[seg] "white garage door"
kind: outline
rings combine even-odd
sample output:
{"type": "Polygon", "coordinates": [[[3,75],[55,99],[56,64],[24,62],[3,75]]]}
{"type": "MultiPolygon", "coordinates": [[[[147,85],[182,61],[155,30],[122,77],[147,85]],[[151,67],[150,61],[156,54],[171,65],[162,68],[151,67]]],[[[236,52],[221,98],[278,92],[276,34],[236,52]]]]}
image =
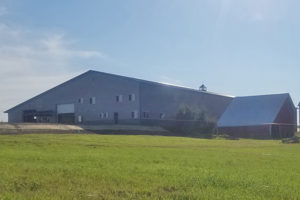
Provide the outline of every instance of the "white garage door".
{"type": "Polygon", "coordinates": [[[60,104],[58,105],[57,106],[57,114],[61,114],[74,113],[75,111],[74,104],[60,104]]]}

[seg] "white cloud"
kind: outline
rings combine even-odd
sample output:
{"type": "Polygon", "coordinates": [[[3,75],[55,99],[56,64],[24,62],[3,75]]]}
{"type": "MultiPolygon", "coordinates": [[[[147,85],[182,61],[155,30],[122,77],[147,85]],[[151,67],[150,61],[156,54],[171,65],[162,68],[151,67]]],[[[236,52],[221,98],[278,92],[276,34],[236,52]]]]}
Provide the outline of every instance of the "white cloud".
{"type": "Polygon", "coordinates": [[[97,51],[90,51],[74,50],[68,49],[64,46],[66,46],[63,35],[54,35],[47,37],[48,38],[42,40],[41,43],[46,53],[51,54],[55,55],[53,56],[72,57],[76,57],[76,56],[84,58],[97,57],[105,57],[105,55],[97,51]]]}
{"type": "MultiPolygon", "coordinates": [[[[93,58],[102,59],[106,57],[103,53],[96,51],[83,50],[74,49],[73,46],[64,35],[55,33],[49,34],[38,33],[32,32],[23,28],[13,27],[2,22],[0,17],[0,121],[4,121],[7,120],[7,116],[2,112],[23,101],[72,77],[82,72],[77,62],[93,58]]],[[[0,8],[0,15],[1,13],[1,6],[0,8]]]]}

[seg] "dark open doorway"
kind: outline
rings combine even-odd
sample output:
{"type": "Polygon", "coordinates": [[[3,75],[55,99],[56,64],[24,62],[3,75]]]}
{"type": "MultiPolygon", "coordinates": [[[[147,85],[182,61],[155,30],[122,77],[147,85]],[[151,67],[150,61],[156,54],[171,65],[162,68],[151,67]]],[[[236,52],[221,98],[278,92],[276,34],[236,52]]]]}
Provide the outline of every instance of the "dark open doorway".
{"type": "Polygon", "coordinates": [[[70,113],[66,114],[58,114],[58,123],[65,124],[74,124],[75,122],[75,114],[73,113],[70,113]]]}
{"type": "Polygon", "coordinates": [[[118,124],[118,112],[115,112],[114,115],[114,123],[117,124],[118,124]]]}
{"type": "Polygon", "coordinates": [[[27,110],[23,111],[23,122],[28,123],[33,123],[37,122],[37,118],[36,113],[37,113],[36,110],[27,110]]]}

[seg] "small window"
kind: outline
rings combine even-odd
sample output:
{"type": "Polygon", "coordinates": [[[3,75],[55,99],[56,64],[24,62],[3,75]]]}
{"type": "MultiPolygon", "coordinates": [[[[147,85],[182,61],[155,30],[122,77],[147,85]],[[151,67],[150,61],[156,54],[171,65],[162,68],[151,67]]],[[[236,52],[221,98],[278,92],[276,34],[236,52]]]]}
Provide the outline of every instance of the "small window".
{"type": "Polygon", "coordinates": [[[90,104],[96,104],[96,97],[91,97],[90,100],[90,104]]]}
{"type": "Polygon", "coordinates": [[[78,101],[78,103],[83,104],[84,100],[83,98],[79,98],[78,101]]]}
{"type": "Polygon", "coordinates": [[[138,111],[133,111],[131,114],[131,118],[134,119],[138,119],[138,111]]]}
{"type": "Polygon", "coordinates": [[[78,117],[78,122],[81,123],[82,123],[82,116],[80,114],[78,117]]]}
{"type": "Polygon", "coordinates": [[[116,95],[116,102],[122,102],[123,100],[123,96],[122,95],[118,95],[117,97],[116,95]]]}
{"type": "Polygon", "coordinates": [[[164,119],[165,117],[165,113],[160,113],[160,119],[164,119]]]}
{"type": "Polygon", "coordinates": [[[143,118],[149,118],[149,113],[147,112],[143,112],[143,118]]]}
{"type": "Polygon", "coordinates": [[[103,119],[108,119],[109,117],[109,113],[107,112],[103,113],[100,113],[100,118],[103,119]]]}
{"type": "Polygon", "coordinates": [[[100,118],[103,119],[104,117],[104,113],[100,113],[100,118]]]}
{"type": "Polygon", "coordinates": [[[129,94],[129,101],[135,101],[135,94],[129,94]]]}

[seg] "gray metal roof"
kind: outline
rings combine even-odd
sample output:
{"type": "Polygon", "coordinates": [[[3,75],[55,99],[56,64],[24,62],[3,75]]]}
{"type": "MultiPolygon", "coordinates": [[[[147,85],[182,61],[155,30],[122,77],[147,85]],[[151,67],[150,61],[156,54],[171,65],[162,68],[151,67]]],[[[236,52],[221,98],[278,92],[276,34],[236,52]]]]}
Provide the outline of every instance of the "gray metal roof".
{"type": "Polygon", "coordinates": [[[208,91],[204,91],[197,89],[190,88],[185,86],[176,85],[174,84],[164,83],[152,81],[145,80],[137,78],[129,77],[121,75],[114,74],[103,72],[91,70],[90,70],[86,73],[90,72],[91,73],[97,73],[109,76],[111,76],[128,79],[138,81],[136,82],[140,82],[150,84],[163,86],[177,88],[200,93],[213,95],[222,96],[233,98],[235,96],[225,94],[221,94],[208,91]]]}
{"type": "Polygon", "coordinates": [[[290,98],[289,94],[285,93],[286,94],[278,94],[268,95],[254,96],[238,97],[234,98],[221,117],[218,122],[218,127],[247,126],[269,124],[274,122],[282,106],[288,97],[290,98]]]}

